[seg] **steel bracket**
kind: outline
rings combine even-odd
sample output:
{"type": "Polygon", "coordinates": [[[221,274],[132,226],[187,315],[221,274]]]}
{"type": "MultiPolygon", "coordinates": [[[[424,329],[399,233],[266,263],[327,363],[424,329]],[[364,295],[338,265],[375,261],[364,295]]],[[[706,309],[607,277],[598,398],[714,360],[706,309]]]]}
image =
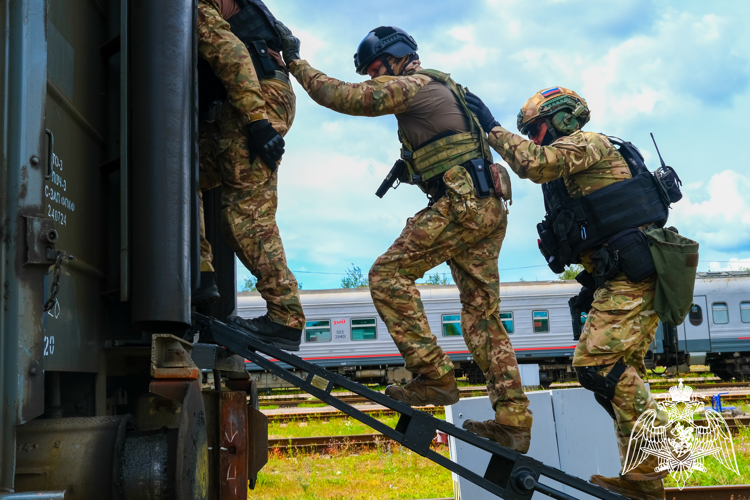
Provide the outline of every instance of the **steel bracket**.
{"type": "Polygon", "coordinates": [[[26,264],[41,264],[48,265],[54,263],[58,255],[55,245],[58,239],[59,235],[55,227],[55,220],[39,216],[27,216],[23,217],[26,221],[26,241],[27,245],[26,264]]]}

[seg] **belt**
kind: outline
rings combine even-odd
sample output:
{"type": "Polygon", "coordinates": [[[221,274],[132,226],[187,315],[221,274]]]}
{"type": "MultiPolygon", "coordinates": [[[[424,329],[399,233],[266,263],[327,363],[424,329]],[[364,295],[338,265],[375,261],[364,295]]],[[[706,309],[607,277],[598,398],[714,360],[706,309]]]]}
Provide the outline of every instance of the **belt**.
{"type": "Polygon", "coordinates": [[[290,80],[286,73],[285,72],[280,70],[276,70],[275,75],[269,78],[264,78],[264,80],[277,80],[282,82],[288,85],[289,86],[291,85],[290,80]]]}

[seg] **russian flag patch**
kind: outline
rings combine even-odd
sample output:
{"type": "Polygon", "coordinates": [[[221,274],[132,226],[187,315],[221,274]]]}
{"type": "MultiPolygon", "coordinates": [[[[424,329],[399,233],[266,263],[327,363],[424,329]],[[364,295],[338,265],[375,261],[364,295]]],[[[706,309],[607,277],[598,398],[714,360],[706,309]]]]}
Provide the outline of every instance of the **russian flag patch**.
{"type": "Polygon", "coordinates": [[[555,87],[556,88],[552,88],[542,91],[541,94],[543,97],[547,97],[553,95],[557,93],[561,93],[561,91],[559,88],[555,87]]]}

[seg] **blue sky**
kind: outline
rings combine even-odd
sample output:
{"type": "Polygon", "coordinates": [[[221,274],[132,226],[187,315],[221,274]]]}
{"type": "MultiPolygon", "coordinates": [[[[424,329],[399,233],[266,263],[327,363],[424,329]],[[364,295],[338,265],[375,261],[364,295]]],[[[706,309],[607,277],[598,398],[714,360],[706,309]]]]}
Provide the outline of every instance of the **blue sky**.
{"type": "MultiPolygon", "coordinates": [[[[684,199],[673,206],[670,223],[701,244],[700,271],[750,267],[750,154],[743,151],[750,138],[747,125],[750,113],[750,35],[744,20],[750,15],[750,2],[730,2],[622,0],[618,2],[493,0],[441,1],[355,1],[265,0],[269,8],[302,40],[301,57],[330,76],[354,83],[365,79],[354,72],[353,54],[362,38],[377,25],[396,25],[416,38],[423,67],[449,72],[454,79],[481,96],[503,126],[516,133],[515,118],[522,103],[539,89],[558,85],[574,89],[588,101],[593,117],[584,129],[618,136],[637,144],[653,171],[659,163],[648,133],[653,131],[666,162],[675,167],[683,182],[684,199]]],[[[399,234],[407,219],[427,204],[419,188],[405,185],[379,199],[373,194],[399,154],[395,117],[366,118],[341,115],[316,105],[294,81],[298,108],[279,173],[279,208],[277,217],[289,264],[304,289],[338,288],[345,269],[353,264],[366,271],[399,234]]],[[[540,187],[512,175],[514,198],[508,230],[499,261],[502,281],[555,279],[537,250],[535,225],[544,216],[540,187]]],[[[238,282],[250,274],[238,263],[238,282]]],[[[448,273],[446,264],[436,270],[448,273]]]]}

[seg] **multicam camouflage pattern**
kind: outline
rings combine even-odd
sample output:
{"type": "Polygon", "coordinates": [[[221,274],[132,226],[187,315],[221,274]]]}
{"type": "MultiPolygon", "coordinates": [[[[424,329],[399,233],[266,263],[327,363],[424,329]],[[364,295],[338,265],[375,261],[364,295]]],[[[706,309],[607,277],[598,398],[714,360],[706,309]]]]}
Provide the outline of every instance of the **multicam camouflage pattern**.
{"type": "MultiPolygon", "coordinates": [[[[252,274],[258,278],[256,286],[267,303],[269,318],[275,322],[299,329],[304,328],[305,321],[299,297],[297,282],[288,267],[275,216],[278,203],[277,192],[277,170],[271,172],[261,159],[249,152],[246,124],[254,119],[266,118],[283,137],[293,123],[296,104],[294,93],[288,85],[277,80],[258,80],[246,50],[227,51],[229,44],[225,38],[221,40],[218,47],[210,48],[219,32],[226,37],[232,37],[227,23],[215,19],[218,14],[215,7],[205,0],[201,0],[204,24],[210,19],[214,28],[201,30],[199,23],[199,37],[210,36],[198,42],[204,54],[216,54],[214,61],[221,62],[214,69],[222,80],[230,97],[219,109],[214,122],[201,124],[199,141],[200,159],[200,191],[222,185],[222,229],[229,246],[252,274]],[[236,82],[238,91],[233,93],[230,89],[236,82]],[[228,61],[229,57],[239,57],[238,61],[228,61]],[[226,32],[219,30],[215,26],[221,26],[226,32]]],[[[211,271],[211,246],[205,238],[202,199],[201,195],[201,271],[211,271]]]]}
{"type": "Polygon", "coordinates": [[[590,132],[577,131],[569,136],[562,137],[548,146],[537,146],[532,142],[497,125],[489,134],[489,143],[503,158],[520,178],[527,178],[536,184],[546,183],[562,177],[571,196],[578,198],[619,181],[631,178],[631,174],[626,162],[617,150],[604,135],[590,132]]]}
{"type": "Polygon", "coordinates": [[[231,32],[230,25],[222,18],[219,7],[214,0],[199,0],[198,9],[198,56],[207,61],[226,89],[228,102],[238,111],[243,129],[248,123],[261,119],[267,119],[264,106],[264,98],[257,74],[252,63],[250,55],[244,44],[231,32]]]}
{"type": "Polygon", "coordinates": [[[541,90],[535,94],[524,104],[519,112],[517,119],[517,127],[521,133],[525,135],[527,126],[541,117],[552,115],[561,109],[570,109],[570,103],[574,103],[573,108],[579,103],[585,107],[585,111],[579,116],[578,120],[581,126],[585,125],[589,120],[590,116],[590,112],[586,102],[583,98],[573,91],[562,87],[551,87],[553,88],[541,90]],[[560,91],[552,93],[545,97],[543,93],[555,88],[560,91]]]}
{"type": "MultiPolygon", "coordinates": [[[[599,374],[606,375],[617,361],[629,365],[616,387],[613,403],[616,416],[615,426],[621,458],[624,462],[629,439],[636,421],[643,412],[657,407],[642,379],[646,374],[644,356],[655,335],[659,320],[654,310],[656,279],[655,275],[639,283],[629,282],[623,273],[604,283],[604,287],[595,292],[593,303],[574,354],[573,366],[604,366],[599,374]]],[[[559,139],[545,148],[497,126],[489,134],[490,144],[519,176],[541,184],[563,177],[570,195],[580,197],[617,182],[631,177],[628,165],[604,135],[580,131],[559,139]]],[[[580,255],[581,263],[590,272],[593,268],[589,251],[580,255]]]]}
{"type": "Polygon", "coordinates": [[[654,409],[657,413],[657,425],[664,425],[668,423],[667,415],[659,409],[642,379],[646,374],[644,356],[655,335],[659,320],[653,308],[656,278],[652,277],[638,283],[631,282],[622,274],[609,281],[594,294],[594,301],[574,354],[573,366],[597,366],[608,365],[597,373],[607,375],[616,361],[628,366],[615,389],[615,395],[612,402],[616,417],[615,427],[621,461],[623,465],[627,454],[629,440],[638,417],[647,410],[654,409]]]}
{"type": "Polygon", "coordinates": [[[414,74],[407,76],[382,76],[360,83],[348,83],[332,78],[313,68],[304,60],[295,60],[290,65],[290,71],[314,101],[323,106],[338,112],[349,115],[374,117],[390,114],[398,114],[404,112],[415,95],[432,80],[427,74],[414,74]]]}
{"type": "Polygon", "coordinates": [[[445,172],[444,179],[448,193],[434,204],[409,219],[400,236],[384,255],[378,258],[369,273],[370,290],[376,307],[406,362],[406,369],[433,379],[441,377],[454,368],[449,358],[438,345],[431,331],[415,281],[440,263],[447,261],[459,290],[462,306],[461,325],[464,338],[476,362],[487,378],[490,401],[496,412],[496,422],[510,426],[531,427],[532,415],[528,408],[529,402],[523,391],[516,358],[511,343],[499,317],[499,284],[498,257],[507,226],[507,215],[501,200],[495,198],[477,199],[468,172],[459,166],[445,172]]]}

